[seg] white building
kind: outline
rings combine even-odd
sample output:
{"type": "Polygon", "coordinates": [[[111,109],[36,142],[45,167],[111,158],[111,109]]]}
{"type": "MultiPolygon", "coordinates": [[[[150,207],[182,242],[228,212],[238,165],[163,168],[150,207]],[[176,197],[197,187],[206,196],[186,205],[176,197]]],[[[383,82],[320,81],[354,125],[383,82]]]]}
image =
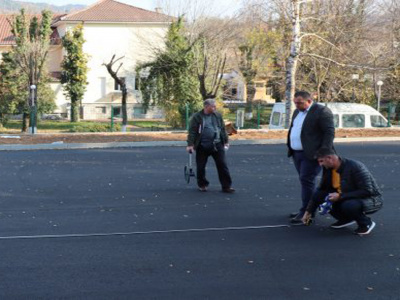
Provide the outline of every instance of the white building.
{"type": "MultiPolygon", "coordinates": [[[[243,103],[247,102],[247,89],[245,81],[241,75],[236,71],[234,70],[229,73],[223,74],[223,78],[227,84],[224,87],[223,98],[226,103],[243,103]]],[[[272,89],[267,87],[267,80],[259,78],[260,79],[254,80],[254,86],[255,90],[254,101],[258,101],[262,103],[266,103],[270,104],[275,103],[275,99],[272,98],[272,89]]]]}
{"type": "MultiPolygon", "coordinates": [[[[149,61],[154,57],[155,50],[164,47],[164,37],[173,18],[161,13],[142,9],[112,0],[102,0],[82,10],[70,14],[54,16],[53,25],[52,44],[49,56],[49,70],[55,80],[51,85],[56,94],[57,112],[65,116],[69,114],[70,103],[63,94],[63,90],[59,81],[63,56],[66,54],[60,42],[60,38],[64,36],[67,31],[72,29],[79,24],[83,24],[85,42],[84,51],[89,57],[88,65],[89,69],[87,90],[82,101],[81,118],[86,119],[105,119],[111,116],[111,103],[113,103],[114,115],[118,115],[121,109],[121,94],[118,86],[111,77],[103,64],[109,62],[114,54],[116,58],[123,57],[116,65],[116,69],[120,62],[124,63],[118,73],[119,77],[125,78],[128,90],[128,118],[137,117],[145,117],[142,113],[141,97],[138,88],[139,78],[136,78],[135,69],[138,63],[149,61]]],[[[7,20],[10,16],[1,15],[0,20],[0,52],[9,51],[14,42],[10,27],[7,20]]],[[[150,111],[146,116],[157,116],[158,112],[150,111]]]]}

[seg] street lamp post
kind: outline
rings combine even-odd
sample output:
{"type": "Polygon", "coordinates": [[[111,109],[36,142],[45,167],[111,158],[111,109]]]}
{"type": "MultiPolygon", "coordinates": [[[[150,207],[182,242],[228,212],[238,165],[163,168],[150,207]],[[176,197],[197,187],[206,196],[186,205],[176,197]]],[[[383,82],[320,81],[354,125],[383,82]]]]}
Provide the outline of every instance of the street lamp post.
{"type": "Polygon", "coordinates": [[[357,74],[352,74],[353,86],[352,98],[352,102],[355,102],[355,89],[356,81],[359,80],[359,75],[357,74]]]}
{"type": "Polygon", "coordinates": [[[380,108],[381,94],[381,86],[383,85],[383,81],[379,80],[376,84],[378,85],[378,97],[377,108],[378,112],[380,112],[380,108]]]}
{"type": "Polygon", "coordinates": [[[30,87],[30,120],[29,133],[34,134],[35,134],[37,130],[36,127],[36,106],[35,99],[36,89],[36,85],[32,84],[30,87]]]}

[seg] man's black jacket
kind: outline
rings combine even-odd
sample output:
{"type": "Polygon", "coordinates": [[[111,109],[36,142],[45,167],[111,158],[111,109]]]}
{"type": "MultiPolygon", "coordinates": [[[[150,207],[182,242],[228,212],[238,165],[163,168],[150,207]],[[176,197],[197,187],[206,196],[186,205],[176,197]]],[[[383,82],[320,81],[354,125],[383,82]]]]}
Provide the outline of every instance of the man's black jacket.
{"type": "MultiPolygon", "coordinates": [[[[314,160],[315,152],[321,148],[333,148],[333,142],[335,130],[334,126],[333,115],[330,109],[323,105],[315,103],[311,105],[311,106],[304,120],[301,133],[301,140],[305,156],[310,160],[314,160]]],[[[292,120],[287,139],[288,153],[288,157],[292,156],[293,151],[290,145],[290,135],[293,125],[293,121],[300,111],[296,109],[293,115],[292,120]]]]}
{"type": "MultiPolygon", "coordinates": [[[[349,199],[371,199],[374,201],[383,201],[381,191],[372,175],[365,165],[358,161],[344,158],[341,158],[341,165],[337,171],[340,176],[341,194],[340,201],[345,201],[349,199]]],[[[318,190],[329,193],[334,192],[332,188],[332,173],[331,169],[323,168],[323,174],[318,190]]],[[[317,201],[322,199],[312,199],[307,207],[307,211],[314,212],[318,205],[317,201]]]]}

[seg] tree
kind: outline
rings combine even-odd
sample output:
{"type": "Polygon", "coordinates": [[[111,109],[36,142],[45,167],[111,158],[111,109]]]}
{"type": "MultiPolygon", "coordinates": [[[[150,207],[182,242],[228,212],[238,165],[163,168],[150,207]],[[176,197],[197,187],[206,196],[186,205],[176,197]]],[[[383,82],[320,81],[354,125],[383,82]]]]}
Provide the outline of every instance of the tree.
{"type": "Polygon", "coordinates": [[[200,16],[198,19],[193,21],[189,26],[189,35],[193,46],[195,66],[195,70],[198,79],[200,90],[203,100],[210,98],[218,98],[221,91],[221,87],[223,75],[226,69],[230,69],[233,65],[234,59],[233,51],[240,26],[237,26],[237,22],[232,18],[227,18],[223,19],[215,17],[200,16]]]}
{"type": "Polygon", "coordinates": [[[68,54],[64,58],[61,65],[62,67],[61,80],[66,96],[71,100],[71,122],[77,122],[79,119],[79,105],[81,102],[86,91],[87,81],[87,75],[88,69],[87,64],[88,60],[86,55],[83,51],[84,38],[83,33],[83,25],[80,24],[73,29],[71,33],[68,31],[62,39],[62,43],[68,54]]]}
{"type": "Polygon", "coordinates": [[[250,23],[245,16],[244,22],[241,26],[245,27],[242,38],[240,38],[238,47],[239,53],[237,54],[238,58],[238,66],[246,83],[247,91],[247,107],[250,113],[251,113],[256,90],[254,80],[258,78],[262,78],[264,79],[270,77],[275,69],[274,66],[274,62],[276,58],[277,52],[276,46],[279,38],[279,34],[271,29],[268,23],[267,24],[260,22],[255,23],[253,18],[250,23]]]}
{"type": "MultiPolygon", "coordinates": [[[[0,66],[0,122],[4,125],[8,120],[7,116],[10,114],[23,114],[27,115],[29,112],[29,107],[26,99],[29,99],[29,90],[27,87],[27,81],[26,74],[22,73],[16,64],[11,53],[10,52],[2,53],[2,60],[0,66]]],[[[53,112],[56,107],[54,100],[55,94],[48,83],[50,79],[46,76],[42,76],[42,79],[38,86],[38,93],[37,110],[38,114],[53,112]]],[[[22,131],[26,131],[24,127],[22,131]]]]}
{"type": "Polygon", "coordinates": [[[144,107],[148,108],[150,104],[155,104],[159,105],[165,110],[167,122],[173,126],[183,126],[185,118],[185,108],[187,104],[191,112],[201,108],[201,96],[199,92],[199,84],[195,75],[194,63],[193,44],[189,44],[188,39],[184,32],[183,21],[182,17],[180,17],[170,25],[166,38],[165,49],[156,53],[153,61],[138,65],[137,70],[137,77],[146,72],[149,76],[141,78],[140,89],[142,93],[144,107]]]}
{"type": "Polygon", "coordinates": [[[236,18],[218,17],[231,8],[228,3],[223,9],[216,7],[216,1],[210,0],[195,1],[171,0],[158,0],[158,5],[164,7],[164,10],[172,14],[184,15],[186,20],[185,24],[185,32],[188,42],[192,49],[194,57],[193,57],[195,66],[194,71],[197,77],[198,85],[201,96],[203,100],[211,97],[218,98],[221,91],[221,86],[223,82],[223,74],[226,69],[230,69],[234,60],[232,55],[235,38],[240,30],[240,26],[237,26],[236,18]]]}
{"type": "Polygon", "coordinates": [[[392,102],[399,106],[400,100],[400,66],[397,64],[400,59],[400,21],[398,17],[400,13],[400,2],[393,0],[387,0],[386,11],[385,16],[388,23],[384,25],[388,32],[387,38],[389,42],[389,49],[390,55],[385,56],[385,58],[388,58],[390,62],[393,67],[386,75],[387,75],[384,81],[384,85],[382,87],[382,96],[392,102]]]}
{"type": "Polygon", "coordinates": [[[6,124],[8,120],[7,115],[15,113],[20,110],[22,114],[27,107],[27,103],[26,99],[28,98],[27,81],[25,74],[20,72],[20,70],[16,64],[10,52],[2,53],[2,57],[0,67],[0,120],[1,124],[4,125],[6,124]]]}
{"type": "Polygon", "coordinates": [[[235,62],[233,52],[235,39],[241,29],[237,24],[237,18],[231,17],[218,17],[217,14],[221,15],[231,8],[228,3],[223,11],[216,7],[216,1],[208,0],[201,1],[165,0],[158,0],[158,5],[164,7],[165,11],[173,14],[177,12],[186,17],[185,28],[186,38],[192,50],[194,65],[194,71],[197,77],[197,83],[202,99],[206,99],[210,97],[219,98],[223,81],[223,76],[226,69],[232,69],[235,62]]]}
{"type": "Polygon", "coordinates": [[[286,69],[286,86],[285,93],[286,107],[286,111],[285,128],[289,128],[292,114],[292,107],[293,105],[291,100],[294,98],[296,83],[296,72],[301,45],[300,28],[300,18],[302,11],[302,5],[305,1],[297,0],[291,0],[291,12],[292,28],[293,32],[292,35],[292,39],[290,47],[290,54],[287,60],[286,69]]]}
{"type": "Polygon", "coordinates": [[[120,60],[124,58],[122,57],[121,57],[115,60],[115,55],[113,55],[110,62],[107,64],[103,64],[106,68],[108,72],[120,87],[122,92],[122,123],[122,131],[126,132],[127,122],[127,90],[126,83],[124,78],[118,76],[118,73],[123,64],[122,62],[116,70],[113,69],[114,64],[118,62],[120,60]]]}
{"type": "Polygon", "coordinates": [[[195,54],[197,65],[196,69],[197,73],[197,77],[200,85],[200,92],[204,101],[208,98],[216,98],[220,87],[223,75],[225,68],[227,58],[226,53],[216,53],[211,50],[209,46],[209,42],[206,37],[201,37],[199,41],[197,42],[195,54]]]}
{"type": "Polygon", "coordinates": [[[252,105],[256,90],[254,86],[254,80],[257,74],[257,68],[254,64],[254,55],[253,57],[254,49],[254,45],[244,44],[239,46],[240,56],[239,64],[239,68],[245,80],[247,89],[247,97],[246,101],[251,105],[252,105]]]}
{"type": "MultiPolygon", "coordinates": [[[[373,103],[376,92],[376,84],[378,76],[382,76],[391,69],[400,63],[397,57],[394,63],[390,59],[391,40],[387,38],[388,30],[384,28],[390,19],[382,12],[387,3],[375,0],[343,0],[321,1],[293,0],[276,0],[274,1],[264,1],[264,6],[275,13],[275,20],[281,20],[285,24],[289,22],[292,30],[290,52],[286,61],[281,66],[286,71],[285,98],[287,105],[287,112],[285,125],[289,127],[292,111],[292,100],[295,89],[304,89],[316,93],[317,100],[332,101],[349,101],[353,90],[357,90],[357,102],[373,103]],[[360,81],[352,81],[351,77],[353,73],[359,74],[360,81]],[[377,5],[382,5],[381,9],[377,9],[377,5]]],[[[396,1],[386,0],[395,4],[396,1]]]]}
{"type": "MultiPolygon", "coordinates": [[[[45,10],[42,13],[40,21],[36,16],[29,18],[25,15],[23,8],[20,13],[13,20],[9,20],[15,40],[16,44],[8,54],[3,54],[2,70],[6,75],[1,80],[3,85],[6,82],[10,83],[7,96],[9,100],[14,101],[14,104],[9,103],[9,107],[14,113],[16,108],[19,113],[23,113],[22,131],[26,131],[27,127],[28,106],[32,112],[47,112],[55,107],[54,100],[54,96],[48,84],[49,79],[45,65],[50,45],[51,23],[51,12],[45,10]],[[29,88],[32,84],[36,86],[33,97],[33,105],[29,106],[29,88]]],[[[36,114],[32,114],[30,120],[30,126],[33,127],[36,122],[36,114]]]]}

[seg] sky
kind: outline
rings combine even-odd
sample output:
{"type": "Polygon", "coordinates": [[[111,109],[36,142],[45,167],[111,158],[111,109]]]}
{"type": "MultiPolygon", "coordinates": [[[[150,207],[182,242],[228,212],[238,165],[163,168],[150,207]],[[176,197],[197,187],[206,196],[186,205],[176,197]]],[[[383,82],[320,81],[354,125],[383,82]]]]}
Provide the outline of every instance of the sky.
{"type": "MultiPolygon", "coordinates": [[[[211,10],[210,8],[210,12],[218,15],[232,15],[240,6],[241,0],[200,0],[200,2],[208,3],[209,6],[213,6],[211,10]]],[[[97,2],[97,0],[21,0],[19,1],[38,3],[47,3],[51,4],[56,5],[77,4],[90,5],[97,2]]],[[[128,4],[145,9],[150,10],[154,10],[158,5],[160,1],[154,0],[116,0],[116,1],[128,4]]],[[[177,5],[183,1],[181,0],[171,0],[172,6],[177,5]]],[[[195,0],[185,0],[186,3],[193,2],[198,2],[195,0]]]]}
{"type": "MultiPolygon", "coordinates": [[[[69,4],[77,4],[90,5],[98,1],[94,0],[19,0],[24,2],[43,3],[47,3],[55,5],[60,5],[58,6],[69,4]]],[[[133,5],[139,7],[147,9],[153,9],[154,3],[156,1],[150,0],[117,0],[117,1],[133,5]]]]}

